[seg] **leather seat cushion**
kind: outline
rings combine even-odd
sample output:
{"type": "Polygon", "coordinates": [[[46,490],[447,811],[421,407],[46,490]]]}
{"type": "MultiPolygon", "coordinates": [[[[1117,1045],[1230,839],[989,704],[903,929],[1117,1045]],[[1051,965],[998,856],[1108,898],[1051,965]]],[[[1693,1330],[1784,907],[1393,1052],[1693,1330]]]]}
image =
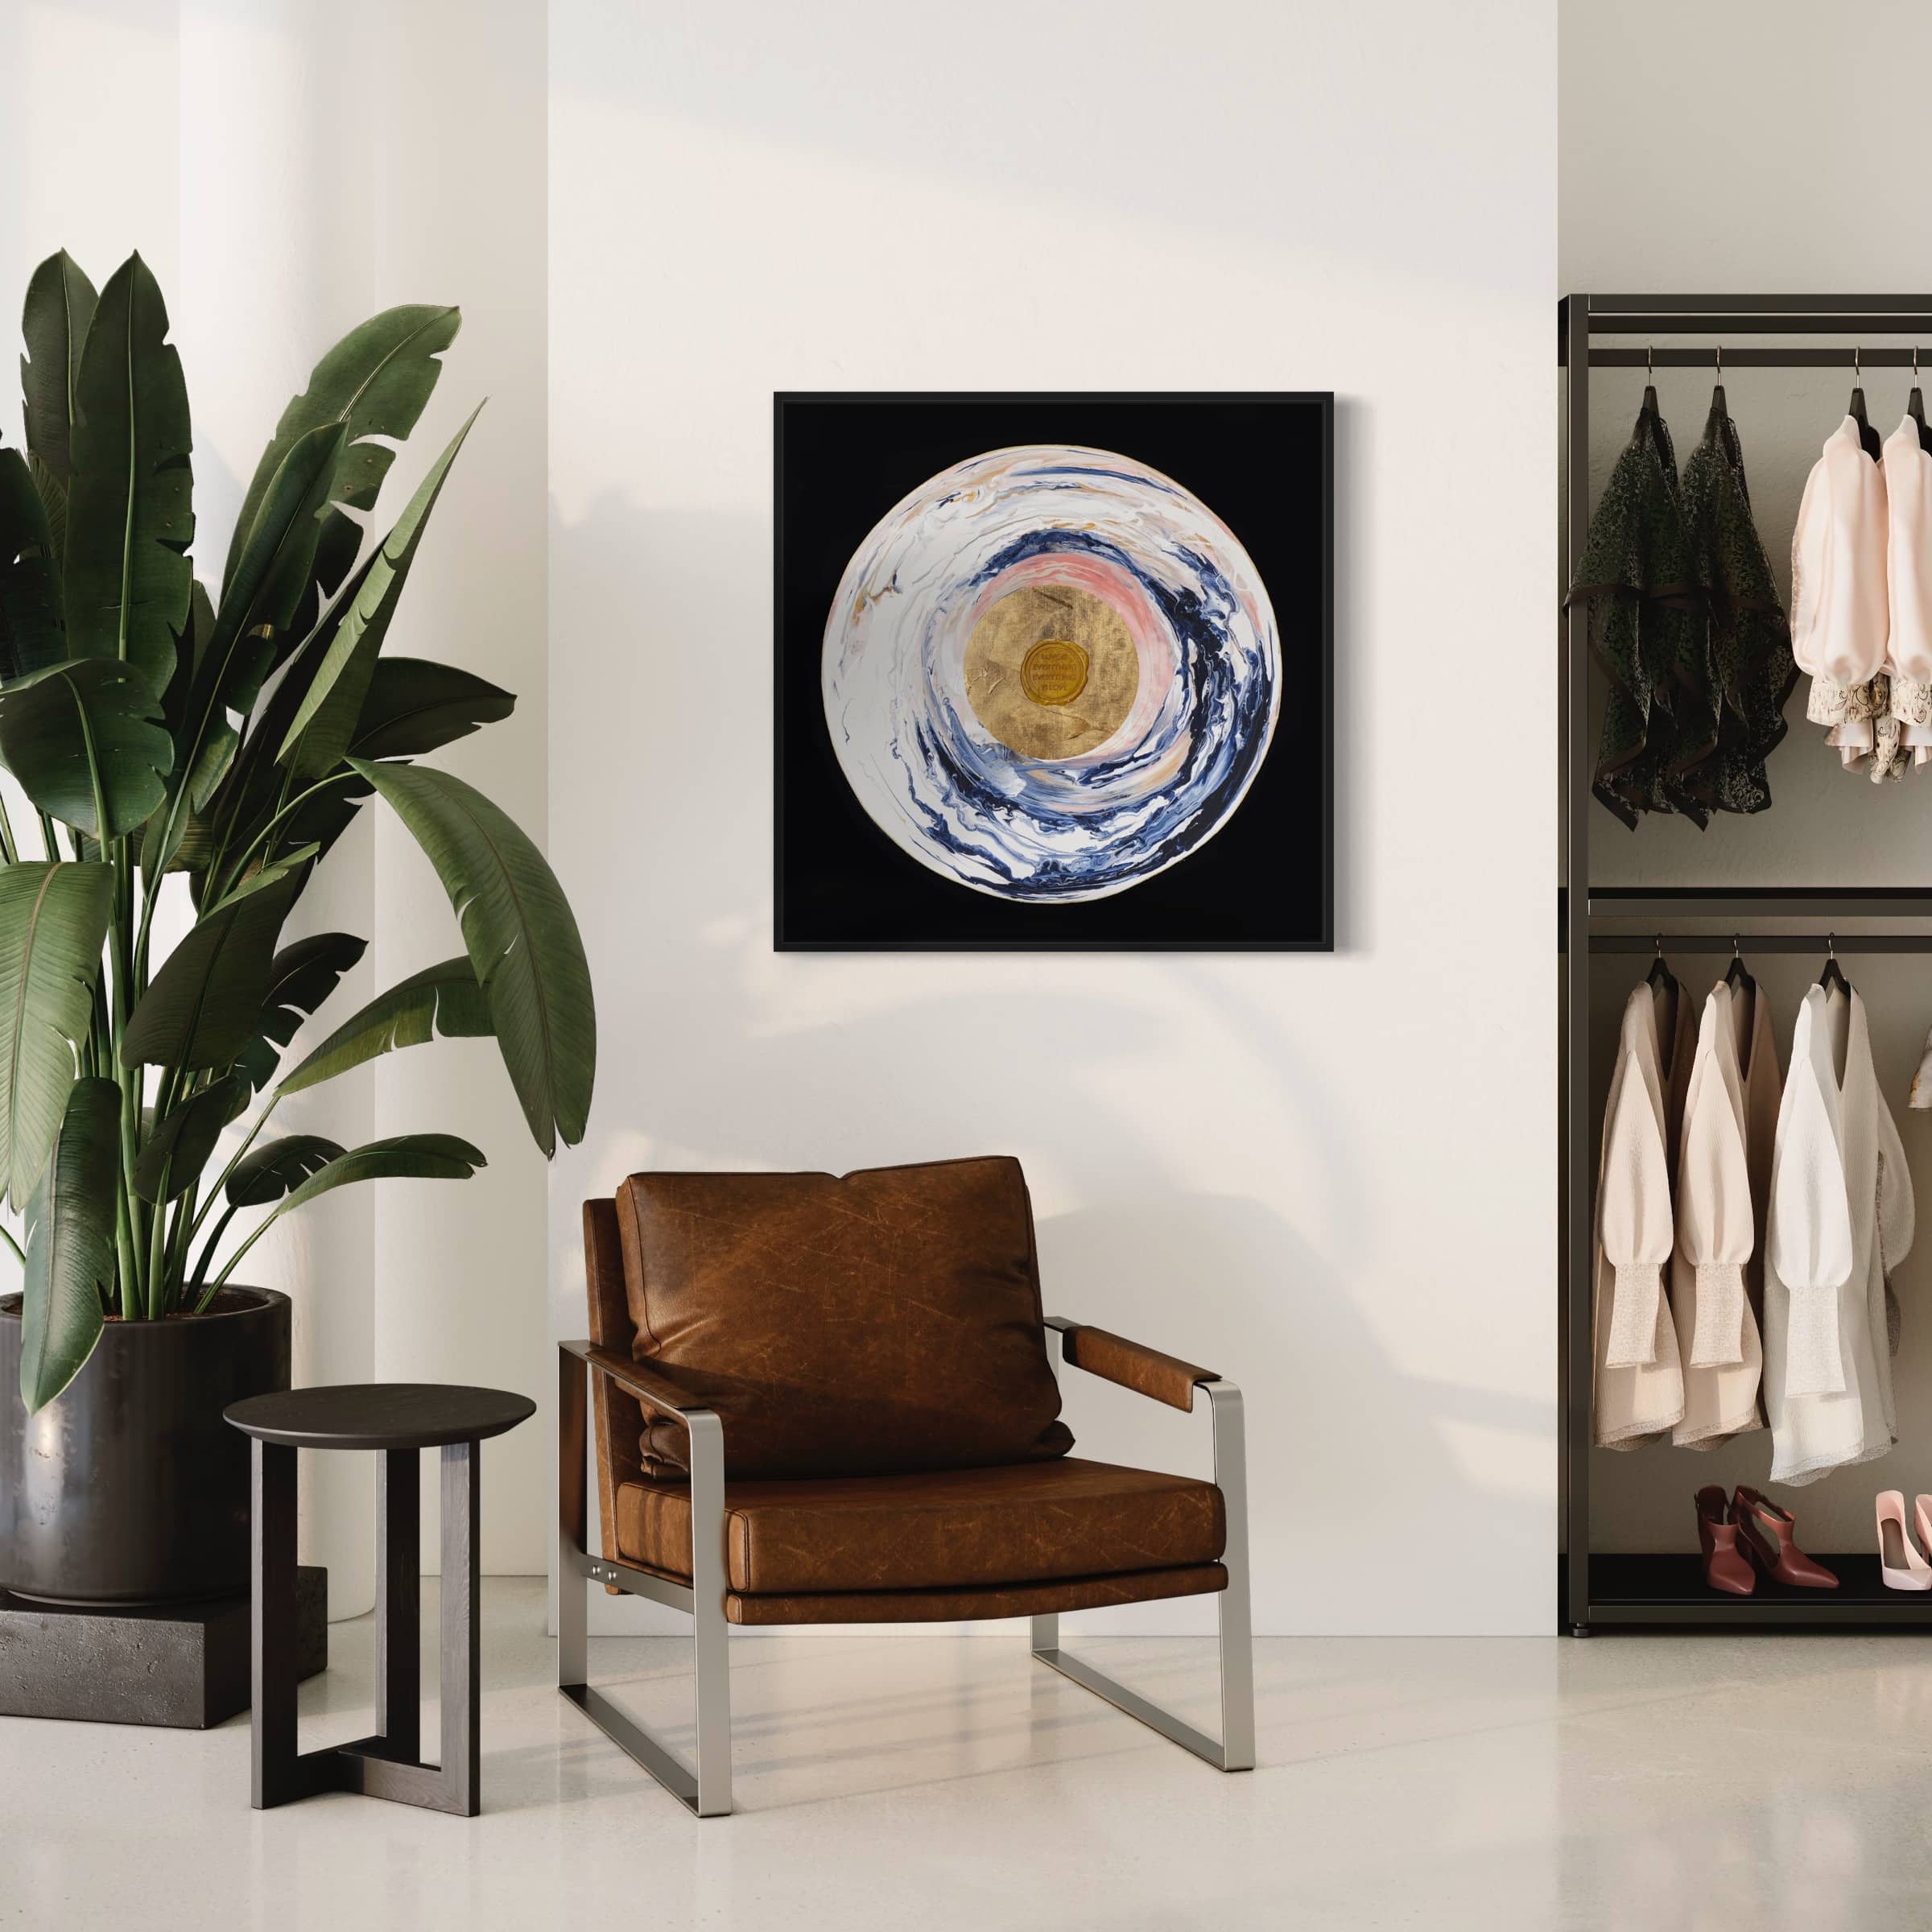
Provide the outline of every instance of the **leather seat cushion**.
{"type": "Polygon", "coordinates": [[[1035,1616],[1220,1591],[1228,1587],[1225,1567],[1216,1563],[1117,1573],[1105,1576],[965,1589],[759,1595],[726,1592],[725,1608],[728,1621],[745,1626],[777,1626],[846,1623],[946,1622],[1035,1616]]]}
{"type": "MultiPolygon", "coordinates": [[[[616,1199],[634,1360],[651,1362],[722,1418],[727,1473],[745,1477],[867,1476],[1023,1462],[1062,1455],[1071,1444],[1045,1345],[1030,1203],[1018,1162],[1004,1156],[861,1171],[841,1178],[826,1174],[635,1174],[621,1184],[616,1199]]],[[[688,1451],[682,1428],[647,1414],[640,1447],[647,1474],[683,1468],[688,1451]]]]}
{"type": "MultiPolygon", "coordinates": [[[[1218,1488],[1197,1479],[1071,1459],[898,1476],[727,1480],[725,1560],[729,1588],[749,1595],[968,1589],[1214,1563],[1225,1547],[1225,1511],[1218,1488]]],[[[679,1481],[624,1484],[617,1496],[618,1554],[668,1575],[688,1578],[691,1530],[689,1488],[679,1481]]]]}

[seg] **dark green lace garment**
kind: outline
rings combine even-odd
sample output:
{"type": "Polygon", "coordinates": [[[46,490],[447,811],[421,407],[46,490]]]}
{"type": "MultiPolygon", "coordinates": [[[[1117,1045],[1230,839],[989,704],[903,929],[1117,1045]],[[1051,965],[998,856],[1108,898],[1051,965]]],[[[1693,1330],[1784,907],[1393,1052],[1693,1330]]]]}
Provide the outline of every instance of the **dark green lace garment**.
{"type": "Polygon", "coordinates": [[[1715,390],[1703,439],[1684,466],[1680,491],[1694,580],[1701,592],[1718,704],[1718,734],[1715,749],[1685,780],[1699,799],[1716,810],[1741,813],[1761,811],[1771,803],[1765,761],[1786,733],[1784,708],[1798,679],[1786,618],[1752,513],[1738,433],[1720,385],[1715,390]]]}
{"type": "Polygon", "coordinates": [[[1683,778],[1715,749],[1719,733],[1707,631],[1702,617],[1671,437],[1657,408],[1654,389],[1648,389],[1629,444],[1617,460],[1591,521],[1569,601],[1587,605],[1590,646],[1610,682],[1592,789],[1605,806],[1633,829],[1644,812],[1678,812],[1704,825],[1706,808],[1683,778]]]}

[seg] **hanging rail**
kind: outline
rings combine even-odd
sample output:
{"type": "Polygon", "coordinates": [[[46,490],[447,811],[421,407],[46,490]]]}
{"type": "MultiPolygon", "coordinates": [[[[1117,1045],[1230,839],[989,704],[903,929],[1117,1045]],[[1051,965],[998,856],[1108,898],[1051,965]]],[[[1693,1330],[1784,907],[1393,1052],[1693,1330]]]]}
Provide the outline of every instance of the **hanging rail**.
{"type": "MultiPolygon", "coordinates": [[[[1728,954],[1736,948],[1757,954],[1819,954],[1827,949],[1827,935],[1819,933],[1664,932],[1596,933],[1589,939],[1590,951],[1601,954],[1649,954],[1657,949],[1692,954],[1728,954]]],[[[1830,950],[1840,953],[1905,954],[1932,953],[1932,934],[1867,934],[1835,931],[1829,935],[1830,950]]]]}

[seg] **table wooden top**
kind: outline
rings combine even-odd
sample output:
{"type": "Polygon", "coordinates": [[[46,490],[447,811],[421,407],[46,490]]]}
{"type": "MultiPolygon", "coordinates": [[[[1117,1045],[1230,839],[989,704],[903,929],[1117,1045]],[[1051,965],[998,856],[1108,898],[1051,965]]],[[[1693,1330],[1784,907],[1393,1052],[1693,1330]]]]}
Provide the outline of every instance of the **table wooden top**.
{"type": "Polygon", "coordinates": [[[230,1404],[223,1413],[228,1422],[262,1441],[295,1447],[357,1450],[419,1448],[479,1441],[508,1431],[535,1413],[535,1402],[518,1393],[482,1387],[436,1384],[389,1383],[310,1387],[256,1396],[230,1404]]]}

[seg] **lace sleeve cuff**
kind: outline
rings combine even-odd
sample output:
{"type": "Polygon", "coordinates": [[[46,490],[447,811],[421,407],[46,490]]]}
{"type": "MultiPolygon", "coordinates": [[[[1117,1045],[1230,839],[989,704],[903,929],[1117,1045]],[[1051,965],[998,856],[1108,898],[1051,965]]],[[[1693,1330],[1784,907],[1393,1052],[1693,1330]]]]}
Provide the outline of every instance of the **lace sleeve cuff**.
{"type": "Polygon", "coordinates": [[[1662,1263],[1631,1262],[1616,1265],[1606,1360],[1608,1367],[1630,1367],[1649,1364],[1655,1360],[1657,1327],[1662,1294],[1662,1263]]]}
{"type": "Polygon", "coordinates": [[[1785,1393],[1790,1396],[1840,1393],[1845,1388],[1838,1332],[1838,1290],[1834,1286],[1808,1286],[1791,1289],[1785,1393]]]}
{"type": "Polygon", "coordinates": [[[1736,1364],[1743,1360],[1743,1335],[1745,1298],[1742,1263],[1712,1261],[1697,1265],[1695,1322],[1690,1356],[1692,1366],[1714,1367],[1736,1364]]]}

